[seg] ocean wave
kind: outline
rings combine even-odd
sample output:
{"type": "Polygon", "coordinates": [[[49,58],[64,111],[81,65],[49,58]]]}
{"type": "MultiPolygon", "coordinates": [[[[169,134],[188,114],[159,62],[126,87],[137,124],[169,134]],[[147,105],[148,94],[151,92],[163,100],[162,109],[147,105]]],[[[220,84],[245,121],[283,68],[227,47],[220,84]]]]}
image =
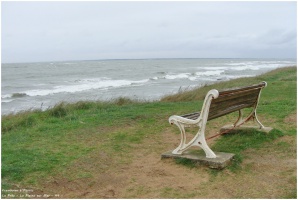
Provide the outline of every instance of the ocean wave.
{"type": "Polygon", "coordinates": [[[233,63],[235,62],[231,63],[227,63],[226,65],[231,66],[244,66],[248,64],[254,64],[256,63],[248,62],[239,62],[233,63]]]}
{"type": "Polygon", "coordinates": [[[12,96],[12,94],[4,94],[6,95],[2,95],[1,98],[2,99],[11,98],[12,96]]]}
{"type": "Polygon", "coordinates": [[[62,62],[64,63],[60,63],[58,64],[65,65],[77,65],[79,63],[69,62],[62,62]]]}
{"type": "Polygon", "coordinates": [[[226,70],[230,68],[228,67],[221,67],[218,66],[214,67],[202,67],[197,69],[202,69],[210,71],[211,69],[211,71],[222,70],[226,70]]]}
{"type": "Polygon", "coordinates": [[[1,103],[8,103],[14,101],[14,99],[1,99],[1,103]]]}
{"type": "Polygon", "coordinates": [[[261,68],[258,66],[247,65],[245,66],[236,66],[230,69],[239,71],[250,70],[258,70],[261,68]]]}
{"type": "Polygon", "coordinates": [[[15,98],[19,98],[23,97],[28,96],[26,93],[22,92],[20,93],[15,93],[3,95],[2,94],[1,99],[15,98]]]}
{"type": "Polygon", "coordinates": [[[50,89],[44,89],[28,90],[21,93],[17,93],[5,95],[2,96],[2,98],[16,98],[26,96],[44,96],[51,95],[59,93],[72,93],[85,91],[95,89],[104,89],[120,87],[129,86],[139,86],[144,84],[148,82],[149,80],[150,79],[136,80],[138,81],[128,80],[113,80],[98,78],[100,79],[89,79],[77,80],[73,82],[76,84],[68,85],[64,85],[56,86],[50,89]]]}
{"type": "Polygon", "coordinates": [[[253,61],[249,62],[243,62],[229,63],[225,64],[230,67],[227,68],[230,70],[242,71],[243,70],[252,70],[269,69],[276,69],[274,68],[289,66],[289,64],[296,64],[295,62],[287,61],[253,61]]]}
{"type": "Polygon", "coordinates": [[[141,84],[146,83],[151,80],[149,79],[144,79],[142,80],[136,81],[132,81],[132,84],[141,84]]]}
{"type": "Polygon", "coordinates": [[[225,70],[215,70],[213,71],[196,72],[195,74],[198,76],[217,76],[225,72],[225,70]]]}
{"type": "Polygon", "coordinates": [[[225,72],[225,70],[213,70],[209,71],[205,71],[189,73],[170,74],[168,74],[164,76],[158,77],[153,77],[149,79],[151,80],[166,79],[170,80],[181,79],[188,79],[192,81],[194,81],[198,79],[198,78],[207,77],[218,76],[225,72]]]}
{"type": "Polygon", "coordinates": [[[263,69],[274,69],[276,68],[288,66],[290,64],[285,64],[269,63],[261,63],[259,64],[248,64],[240,66],[236,66],[229,68],[232,70],[242,71],[245,70],[255,70],[255,71],[263,69]]]}
{"type": "Polygon", "coordinates": [[[150,80],[158,80],[159,78],[155,76],[155,77],[150,78],[150,80]]]}
{"type": "Polygon", "coordinates": [[[192,74],[188,73],[182,73],[178,74],[168,74],[162,77],[166,79],[172,79],[170,80],[177,79],[183,79],[190,78],[188,77],[192,74]]]}

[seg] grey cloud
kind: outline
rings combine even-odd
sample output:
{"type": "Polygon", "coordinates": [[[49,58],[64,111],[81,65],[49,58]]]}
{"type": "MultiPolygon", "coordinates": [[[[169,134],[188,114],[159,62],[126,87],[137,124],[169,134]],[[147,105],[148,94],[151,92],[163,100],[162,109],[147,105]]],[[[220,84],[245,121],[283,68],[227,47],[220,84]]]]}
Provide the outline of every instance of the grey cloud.
{"type": "Polygon", "coordinates": [[[127,58],[196,57],[284,57],[295,56],[297,35],[296,2],[291,2],[2,2],[2,62],[49,61],[53,60],[127,58]]]}
{"type": "Polygon", "coordinates": [[[272,29],[263,34],[259,36],[258,41],[261,43],[269,45],[284,45],[291,42],[296,42],[296,30],[288,30],[276,29],[272,29]]]}

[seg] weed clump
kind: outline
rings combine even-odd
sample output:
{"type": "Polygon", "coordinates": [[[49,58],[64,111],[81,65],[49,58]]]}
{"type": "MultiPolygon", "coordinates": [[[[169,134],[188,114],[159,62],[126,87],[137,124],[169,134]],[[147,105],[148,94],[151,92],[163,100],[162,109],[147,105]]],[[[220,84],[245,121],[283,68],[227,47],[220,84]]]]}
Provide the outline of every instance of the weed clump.
{"type": "Polygon", "coordinates": [[[134,103],[134,101],[129,98],[124,97],[120,97],[116,99],[115,99],[113,103],[115,103],[115,104],[120,106],[134,103]]]}
{"type": "Polygon", "coordinates": [[[63,101],[62,103],[56,105],[51,109],[48,111],[50,116],[56,117],[59,118],[65,117],[67,114],[67,110],[66,105],[63,101]]]}
{"type": "Polygon", "coordinates": [[[3,116],[2,118],[1,129],[2,133],[6,133],[15,129],[22,127],[31,127],[37,124],[38,118],[38,114],[42,111],[35,110],[37,111],[28,111],[19,113],[15,115],[12,114],[7,116],[3,116]]]}
{"type": "Polygon", "coordinates": [[[80,101],[74,104],[73,105],[74,108],[80,110],[87,110],[91,108],[92,108],[94,103],[92,102],[82,101],[80,101]]]}

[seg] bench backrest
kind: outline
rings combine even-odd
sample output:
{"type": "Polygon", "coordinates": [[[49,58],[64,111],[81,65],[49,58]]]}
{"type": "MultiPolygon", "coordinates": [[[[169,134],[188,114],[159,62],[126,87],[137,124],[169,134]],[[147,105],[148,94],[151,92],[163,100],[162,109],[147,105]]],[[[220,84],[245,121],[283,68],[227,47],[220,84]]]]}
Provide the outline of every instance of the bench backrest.
{"type": "Polygon", "coordinates": [[[266,82],[262,82],[259,84],[253,85],[245,87],[233,89],[231,89],[219,91],[219,96],[211,101],[211,104],[209,109],[208,120],[214,119],[221,116],[231,113],[244,108],[255,107],[257,106],[258,101],[261,90],[266,86],[266,82]]]}

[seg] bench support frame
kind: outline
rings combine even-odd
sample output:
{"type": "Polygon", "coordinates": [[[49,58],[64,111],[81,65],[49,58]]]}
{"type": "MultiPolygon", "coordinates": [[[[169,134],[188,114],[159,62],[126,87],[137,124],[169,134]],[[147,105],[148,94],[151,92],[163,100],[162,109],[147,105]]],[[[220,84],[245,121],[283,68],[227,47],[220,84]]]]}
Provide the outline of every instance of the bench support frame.
{"type": "Polygon", "coordinates": [[[211,150],[207,144],[205,137],[205,132],[208,115],[211,102],[212,99],[216,99],[218,97],[219,93],[217,90],[213,89],[208,92],[205,98],[201,113],[199,117],[195,120],[183,118],[183,117],[175,115],[170,117],[169,119],[169,123],[177,125],[181,132],[181,141],[179,145],[176,149],[171,152],[174,154],[181,154],[188,149],[193,146],[198,146],[202,148],[206,154],[207,159],[208,158],[216,158],[216,157],[215,153],[211,150]],[[190,126],[199,126],[199,129],[197,133],[194,137],[190,142],[186,143],[186,138],[185,127],[189,127],[190,126]]]}
{"type": "MultiPolygon", "coordinates": [[[[256,111],[260,97],[261,93],[261,91],[260,91],[255,105],[254,106],[252,111],[244,120],[243,118],[243,114],[242,110],[239,110],[239,116],[235,123],[232,125],[235,127],[241,126],[241,125],[247,121],[248,121],[252,118],[256,120],[256,121],[259,125],[260,126],[259,128],[261,129],[266,127],[259,121],[259,120],[257,116],[256,111]]],[[[265,86],[266,88],[266,85],[265,86]]]]}

